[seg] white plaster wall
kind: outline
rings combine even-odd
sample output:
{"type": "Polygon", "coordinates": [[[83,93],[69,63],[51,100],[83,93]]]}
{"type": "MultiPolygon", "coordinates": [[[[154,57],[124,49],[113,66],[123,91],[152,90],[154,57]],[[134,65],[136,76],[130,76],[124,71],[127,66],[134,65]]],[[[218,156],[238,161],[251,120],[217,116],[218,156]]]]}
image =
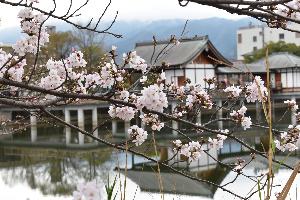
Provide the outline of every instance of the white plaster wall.
{"type": "Polygon", "coordinates": [[[184,76],[184,69],[174,69],[176,70],[171,69],[169,70],[167,70],[165,71],[166,75],[166,84],[168,84],[172,82],[174,82],[175,85],[177,85],[177,78],[175,77],[180,76],[184,76]]]}
{"type": "MultiPolygon", "coordinates": [[[[265,42],[267,43],[272,42],[270,41],[276,42],[280,41],[279,36],[281,33],[284,34],[284,39],[281,41],[285,41],[287,43],[296,43],[294,44],[300,45],[300,37],[299,33],[297,38],[297,34],[295,32],[287,31],[282,29],[278,29],[266,27],[264,32],[265,36],[265,42]]],[[[288,28],[299,30],[300,29],[300,25],[296,24],[290,24],[289,23],[288,28]]]]}
{"type": "MultiPolygon", "coordinates": [[[[299,34],[281,29],[271,28],[267,27],[261,28],[263,27],[250,27],[248,28],[239,29],[236,34],[237,48],[237,59],[242,61],[243,57],[242,55],[253,51],[253,48],[256,47],[259,49],[263,47],[263,36],[259,33],[263,31],[264,35],[264,40],[265,44],[272,42],[276,42],[280,41],[279,36],[282,32],[284,35],[284,39],[281,41],[285,41],[287,43],[295,43],[296,45],[300,45],[300,34],[299,34]],[[238,34],[242,34],[242,43],[238,43],[238,34]],[[253,36],[257,36],[257,42],[253,42],[253,36]]],[[[292,23],[288,25],[288,28],[298,30],[300,30],[300,25],[298,24],[292,24],[292,23]]]]}
{"type": "Polygon", "coordinates": [[[253,27],[251,28],[245,29],[241,29],[237,31],[236,39],[237,45],[237,58],[238,60],[242,60],[243,58],[242,54],[243,55],[247,53],[252,52],[254,47],[258,47],[256,48],[259,49],[263,47],[263,42],[262,34],[259,33],[262,32],[262,28],[260,27],[253,27]],[[242,36],[242,42],[240,43],[238,43],[238,34],[241,34],[242,36]],[[253,37],[255,36],[257,37],[257,41],[255,42],[253,42],[253,37]]]}
{"type": "Polygon", "coordinates": [[[285,73],[281,73],[281,77],[282,87],[285,88],[300,87],[300,73],[299,71],[292,73],[292,71],[285,73]]]}
{"type": "Polygon", "coordinates": [[[196,70],[194,69],[186,69],[185,74],[186,72],[186,78],[190,79],[192,84],[195,84],[196,82],[196,78],[195,73],[196,75],[196,70]]]}
{"type": "Polygon", "coordinates": [[[192,83],[195,84],[199,84],[203,87],[207,87],[206,82],[205,84],[204,78],[211,78],[215,77],[215,70],[213,65],[209,64],[188,64],[186,67],[186,77],[191,79],[192,83]]]}

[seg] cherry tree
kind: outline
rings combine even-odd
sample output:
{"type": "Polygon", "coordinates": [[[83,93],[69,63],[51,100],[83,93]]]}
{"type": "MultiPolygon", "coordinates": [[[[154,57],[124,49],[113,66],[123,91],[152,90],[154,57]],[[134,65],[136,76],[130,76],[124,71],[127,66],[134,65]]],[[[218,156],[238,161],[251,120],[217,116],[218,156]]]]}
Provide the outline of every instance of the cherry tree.
{"type": "MultiPolygon", "coordinates": [[[[80,9],[86,5],[88,1],[72,12],[72,0],[65,15],[60,16],[55,14],[56,5],[54,0],[54,10],[46,11],[39,8],[37,0],[14,2],[3,0],[0,3],[20,7],[18,15],[22,31],[25,35],[12,46],[13,52],[0,51],[0,87],[5,92],[1,93],[0,104],[38,111],[40,117],[46,116],[87,136],[94,140],[113,148],[143,157],[154,163],[171,171],[199,182],[204,182],[228,193],[239,199],[248,199],[258,193],[265,191],[265,199],[271,199],[273,189],[272,180],[274,175],[272,164],[277,163],[290,169],[294,168],[274,158],[275,151],[273,145],[280,151],[296,151],[300,132],[300,125],[295,124],[288,126],[286,131],[272,128],[270,92],[270,82],[265,83],[259,76],[252,76],[252,82],[246,85],[236,86],[232,85],[224,89],[216,88],[205,88],[198,84],[191,84],[187,82],[185,86],[178,86],[174,84],[165,84],[166,75],[163,69],[168,65],[163,65],[158,70],[156,64],[157,58],[153,58],[154,62],[150,65],[134,51],[123,53],[121,61],[117,61],[118,51],[117,47],[113,46],[93,73],[87,73],[86,67],[87,63],[83,57],[83,53],[75,50],[67,57],[58,60],[50,59],[43,64],[38,63],[40,48],[48,44],[49,36],[44,25],[49,18],[55,18],[72,25],[77,28],[101,34],[108,34],[118,37],[122,36],[109,31],[116,20],[116,16],[107,28],[100,30],[98,25],[109,6],[110,1],[102,15],[93,26],[92,19],[86,26],[75,23],[69,19],[77,16],[80,9]],[[250,191],[247,196],[242,196],[231,191],[227,186],[233,183],[236,179],[223,185],[219,185],[207,180],[192,176],[188,172],[177,169],[167,162],[157,160],[138,150],[137,146],[142,147],[146,141],[152,140],[156,149],[155,138],[167,124],[171,120],[190,126],[196,136],[192,138],[181,128],[176,129],[180,137],[170,141],[175,155],[181,155],[184,161],[190,162],[200,159],[205,154],[215,159],[207,150],[212,149],[222,149],[224,141],[229,138],[234,140],[252,152],[248,161],[238,159],[235,163],[228,164],[216,159],[219,164],[227,167],[239,176],[243,176],[259,185],[258,190],[250,191]],[[130,137],[119,143],[114,143],[106,139],[94,136],[92,132],[88,132],[72,124],[66,122],[54,114],[50,112],[51,108],[76,102],[79,100],[98,100],[106,102],[110,105],[108,113],[111,118],[116,118],[126,121],[138,119],[147,126],[147,130],[137,124],[130,127],[127,131],[130,137]],[[257,150],[233,134],[236,127],[241,127],[245,130],[254,127],[269,130],[269,148],[264,151],[257,150]],[[213,110],[223,109],[230,112],[228,117],[212,119],[204,125],[185,119],[188,113],[199,113],[202,109],[213,110]],[[242,170],[255,159],[257,155],[269,161],[269,171],[256,177],[249,176],[242,170]],[[253,123],[247,112],[247,104],[257,102],[263,105],[264,111],[268,126],[253,123]],[[235,125],[230,129],[215,129],[211,125],[219,121],[230,121],[235,125]],[[215,103],[215,93],[223,93],[230,103],[219,106],[215,103]],[[35,63],[31,65],[26,65],[26,58],[30,55],[35,55],[35,63]],[[168,111],[168,105],[171,99],[178,102],[174,110],[168,111]],[[130,86],[132,74],[138,72],[141,76],[130,86]],[[209,133],[210,137],[204,138],[202,133],[209,133]],[[135,90],[137,85],[142,86],[141,90],[135,90]],[[265,181],[256,183],[258,179],[265,181]]],[[[285,23],[289,21],[298,23],[299,1],[293,0],[256,1],[230,0],[195,0],[187,1],[179,0],[180,5],[184,6],[190,2],[212,6],[233,13],[251,16],[267,23],[272,27],[277,27],[288,29],[285,23]]],[[[104,198],[95,181],[84,184],[79,184],[77,189],[74,193],[74,199],[92,199],[97,200],[104,198]]],[[[297,112],[298,106],[295,101],[285,100],[286,108],[297,112]]],[[[168,44],[175,48],[180,44],[180,38],[171,36],[168,44]]],[[[278,199],[285,199],[291,185],[286,185],[283,191],[277,194],[278,199]]],[[[216,83],[215,79],[206,80],[209,85],[216,83]]],[[[298,172],[298,166],[294,171],[298,172]]],[[[154,37],[153,46],[156,42],[154,37]]],[[[163,53],[159,51],[158,56],[163,53]]]]}

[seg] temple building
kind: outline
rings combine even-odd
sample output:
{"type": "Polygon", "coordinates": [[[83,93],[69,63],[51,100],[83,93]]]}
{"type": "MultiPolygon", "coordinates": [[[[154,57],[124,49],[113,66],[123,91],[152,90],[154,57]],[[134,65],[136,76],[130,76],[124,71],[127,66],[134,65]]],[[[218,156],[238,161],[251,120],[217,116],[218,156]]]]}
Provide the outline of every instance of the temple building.
{"type": "Polygon", "coordinates": [[[169,40],[163,41],[158,41],[155,46],[153,42],[149,42],[137,43],[135,49],[138,55],[145,59],[147,63],[157,67],[165,65],[170,67],[165,68],[166,78],[166,83],[172,83],[172,82],[176,85],[180,86],[184,85],[186,80],[189,80],[192,84],[197,83],[204,87],[208,87],[203,79],[207,79],[215,77],[216,73],[216,69],[219,67],[222,67],[233,64],[223,56],[214,46],[207,36],[200,37],[196,36],[194,38],[190,38],[180,39],[178,44],[173,43],[169,40]]]}
{"type": "MultiPolygon", "coordinates": [[[[268,59],[270,71],[270,77],[272,92],[275,93],[295,93],[300,92],[300,57],[286,52],[280,52],[269,55],[268,59]]],[[[266,65],[266,59],[264,58],[249,64],[245,64],[240,62],[234,63],[233,67],[222,67],[218,68],[217,75],[217,79],[222,83],[224,87],[235,84],[235,85],[239,84],[243,85],[252,80],[252,76],[260,75],[265,82],[267,78],[266,65]]]]}

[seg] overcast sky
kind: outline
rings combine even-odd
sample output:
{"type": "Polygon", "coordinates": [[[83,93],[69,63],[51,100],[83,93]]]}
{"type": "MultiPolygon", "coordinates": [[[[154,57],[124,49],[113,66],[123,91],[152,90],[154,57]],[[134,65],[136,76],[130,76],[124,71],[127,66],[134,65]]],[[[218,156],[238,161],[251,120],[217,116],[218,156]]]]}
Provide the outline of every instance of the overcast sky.
{"type": "MultiPolygon", "coordinates": [[[[213,17],[218,17],[234,19],[241,18],[239,17],[213,8],[200,5],[192,3],[185,7],[179,7],[177,0],[113,0],[110,8],[105,16],[104,20],[108,20],[112,19],[117,10],[119,13],[118,20],[146,20],[144,21],[163,19],[199,19],[213,17]]],[[[82,17],[74,19],[75,21],[82,20],[86,20],[90,17],[96,17],[101,15],[102,11],[105,7],[109,0],[90,0],[90,3],[81,11],[82,17]]],[[[0,28],[10,27],[18,25],[18,20],[16,16],[18,12],[19,8],[12,7],[8,6],[4,6],[0,2],[0,13],[1,23],[0,28]]],[[[65,12],[68,8],[68,4],[69,0],[56,0],[58,9],[56,13],[61,14],[65,12]]],[[[38,0],[40,1],[39,5],[45,9],[53,8],[52,0],[38,0]]],[[[73,0],[75,9],[77,7],[86,0],[73,0]]]]}

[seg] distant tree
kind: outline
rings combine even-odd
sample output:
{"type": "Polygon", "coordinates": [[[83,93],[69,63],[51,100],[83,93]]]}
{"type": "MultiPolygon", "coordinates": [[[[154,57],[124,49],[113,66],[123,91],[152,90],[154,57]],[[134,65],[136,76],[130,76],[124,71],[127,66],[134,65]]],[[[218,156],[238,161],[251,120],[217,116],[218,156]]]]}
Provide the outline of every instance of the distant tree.
{"type": "Polygon", "coordinates": [[[71,31],[66,31],[68,32],[57,32],[50,34],[49,39],[49,43],[43,49],[42,54],[45,55],[46,59],[52,58],[57,59],[63,58],[68,56],[72,51],[72,48],[76,47],[79,41],[78,40],[73,34],[71,31]]]}
{"type": "Polygon", "coordinates": [[[88,65],[86,69],[90,72],[90,71],[94,71],[99,64],[105,52],[102,49],[103,44],[102,43],[102,38],[96,33],[90,31],[78,30],[74,29],[73,31],[61,32],[52,33],[49,37],[49,44],[43,47],[40,59],[45,59],[47,60],[51,58],[55,59],[59,59],[67,57],[74,50],[81,50],[84,54],[84,59],[87,61],[88,65]]]}
{"type": "Polygon", "coordinates": [[[265,57],[267,47],[268,49],[269,54],[271,54],[277,52],[287,52],[295,55],[300,56],[300,46],[295,45],[297,44],[289,43],[285,43],[284,41],[281,41],[277,42],[271,42],[263,48],[258,50],[254,52],[250,55],[245,55],[244,58],[244,62],[246,63],[250,63],[258,60],[264,57],[265,57]]]}
{"type": "Polygon", "coordinates": [[[95,67],[99,66],[100,61],[101,63],[101,58],[103,58],[104,52],[102,48],[103,46],[103,35],[101,36],[97,33],[85,30],[78,29],[74,29],[72,33],[75,38],[76,38],[78,49],[84,53],[84,58],[87,62],[88,63],[87,70],[90,71],[90,70],[94,71],[95,67]]]}

